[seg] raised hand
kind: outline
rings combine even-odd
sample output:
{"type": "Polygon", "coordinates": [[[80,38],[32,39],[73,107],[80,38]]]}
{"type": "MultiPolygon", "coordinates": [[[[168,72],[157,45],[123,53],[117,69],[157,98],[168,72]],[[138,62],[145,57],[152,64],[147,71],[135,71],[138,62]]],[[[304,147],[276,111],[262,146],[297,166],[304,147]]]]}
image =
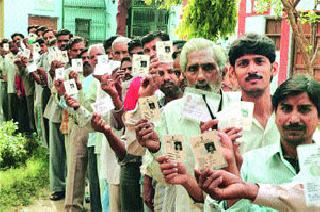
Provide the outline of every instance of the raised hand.
{"type": "Polygon", "coordinates": [[[157,134],[154,130],[154,125],[150,122],[147,120],[143,119],[139,121],[138,121],[135,126],[136,137],[141,146],[146,148],[151,152],[157,152],[160,148],[160,141],[157,134]]]}
{"type": "Polygon", "coordinates": [[[201,133],[203,133],[210,130],[211,129],[217,129],[218,121],[217,119],[214,119],[210,120],[206,122],[201,122],[200,125],[201,133]]]}
{"type": "Polygon", "coordinates": [[[91,121],[91,125],[93,129],[97,132],[104,133],[106,133],[111,129],[109,125],[103,120],[101,116],[96,113],[93,113],[93,115],[91,121]]]}
{"type": "Polygon", "coordinates": [[[141,85],[139,91],[139,97],[144,97],[153,95],[158,88],[158,87],[153,77],[151,76],[147,76],[141,81],[141,85]]]}
{"type": "Polygon", "coordinates": [[[183,164],[174,160],[170,159],[169,156],[164,155],[166,156],[161,156],[156,159],[160,165],[160,167],[161,171],[164,176],[166,183],[171,184],[177,185],[181,185],[185,184],[188,180],[189,177],[183,164]]]}
{"type": "Polygon", "coordinates": [[[55,88],[60,96],[64,95],[66,91],[65,88],[64,84],[64,80],[60,79],[56,80],[54,80],[54,84],[55,88]]]}
{"type": "Polygon", "coordinates": [[[80,103],[69,95],[67,94],[65,94],[65,100],[68,106],[74,109],[75,110],[76,110],[80,107],[80,103]]]}
{"type": "Polygon", "coordinates": [[[223,170],[215,170],[217,171],[207,169],[201,172],[195,169],[195,173],[197,177],[200,188],[204,191],[210,195],[210,197],[216,200],[227,200],[244,199],[242,198],[253,200],[256,198],[259,189],[257,185],[252,184],[248,184],[242,181],[242,179],[238,176],[223,170]]]}
{"type": "Polygon", "coordinates": [[[73,71],[72,70],[69,74],[69,79],[74,79],[78,90],[81,90],[82,89],[82,85],[81,81],[77,72],[73,71]]]}
{"type": "Polygon", "coordinates": [[[234,174],[239,175],[240,172],[237,166],[236,161],[235,155],[234,144],[226,133],[219,131],[218,134],[219,138],[220,136],[220,141],[222,149],[222,152],[227,162],[228,166],[228,167],[224,169],[234,174]]]}
{"type": "Polygon", "coordinates": [[[101,85],[101,89],[105,91],[107,93],[113,98],[118,97],[119,95],[118,90],[116,88],[115,83],[111,76],[107,74],[103,75],[97,75],[93,76],[95,77],[99,80],[101,85]]]}
{"type": "Polygon", "coordinates": [[[61,63],[61,62],[57,60],[53,60],[51,63],[51,67],[50,68],[49,73],[52,79],[53,78],[55,77],[55,71],[57,68],[61,68],[64,67],[63,63],[61,63]]]}

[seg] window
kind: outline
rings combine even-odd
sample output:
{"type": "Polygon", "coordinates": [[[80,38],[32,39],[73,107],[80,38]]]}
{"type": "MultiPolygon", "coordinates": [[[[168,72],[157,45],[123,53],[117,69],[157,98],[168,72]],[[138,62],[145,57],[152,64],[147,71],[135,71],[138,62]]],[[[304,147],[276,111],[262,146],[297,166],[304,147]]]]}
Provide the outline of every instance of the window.
{"type": "Polygon", "coordinates": [[[266,32],[265,34],[275,42],[276,46],[276,50],[279,51],[280,49],[281,30],[281,19],[267,19],[266,22],[266,32]]]}
{"type": "Polygon", "coordinates": [[[84,38],[88,40],[90,39],[90,26],[91,20],[89,19],[75,19],[75,33],[76,35],[84,38]]]}

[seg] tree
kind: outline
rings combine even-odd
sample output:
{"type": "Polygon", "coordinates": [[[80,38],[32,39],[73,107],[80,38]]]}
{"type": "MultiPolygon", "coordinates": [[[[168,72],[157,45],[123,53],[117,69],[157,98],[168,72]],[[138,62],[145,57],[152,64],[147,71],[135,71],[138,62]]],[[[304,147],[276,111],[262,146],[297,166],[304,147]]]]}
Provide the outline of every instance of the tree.
{"type": "MultiPolygon", "coordinates": [[[[236,27],[237,8],[237,4],[236,0],[188,0],[186,5],[184,6],[182,19],[178,27],[177,31],[177,35],[182,38],[187,39],[195,37],[201,37],[213,40],[220,38],[222,38],[234,33],[235,25],[236,27]]],[[[163,8],[169,9],[171,6],[181,4],[181,0],[146,0],[147,5],[151,3],[159,5],[163,8]]]]}
{"type": "Polygon", "coordinates": [[[301,54],[305,63],[306,67],[307,74],[314,76],[314,66],[318,54],[319,44],[317,46],[316,35],[316,27],[317,23],[320,19],[320,15],[315,12],[317,3],[318,1],[314,0],[315,6],[313,10],[309,11],[298,11],[297,6],[301,0],[258,0],[257,5],[258,11],[264,11],[271,7],[276,8],[275,11],[278,11],[278,15],[280,15],[282,7],[284,17],[285,17],[289,20],[293,33],[296,42],[301,52],[301,54]],[[312,28],[312,34],[310,39],[307,38],[303,30],[303,24],[310,24],[312,28]]]}

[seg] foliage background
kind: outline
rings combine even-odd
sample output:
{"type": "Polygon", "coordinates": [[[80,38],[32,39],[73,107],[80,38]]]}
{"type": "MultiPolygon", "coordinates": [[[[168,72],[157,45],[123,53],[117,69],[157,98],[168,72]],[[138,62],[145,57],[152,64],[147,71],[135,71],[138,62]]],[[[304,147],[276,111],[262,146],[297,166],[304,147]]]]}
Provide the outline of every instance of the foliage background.
{"type": "MultiPolygon", "coordinates": [[[[188,0],[187,5],[183,9],[183,14],[182,19],[180,23],[176,32],[179,37],[183,39],[188,39],[196,37],[201,37],[212,40],[216,40],[219,38],[224,38],[233,33],[236,25],[237,11],[237,0],[188,0]]],[[[151,5],[151,3],[156,4],[163,8],[169,9],[172,5],[182,4],[181,0],[147,0],[146,3],[151,5]]]]}

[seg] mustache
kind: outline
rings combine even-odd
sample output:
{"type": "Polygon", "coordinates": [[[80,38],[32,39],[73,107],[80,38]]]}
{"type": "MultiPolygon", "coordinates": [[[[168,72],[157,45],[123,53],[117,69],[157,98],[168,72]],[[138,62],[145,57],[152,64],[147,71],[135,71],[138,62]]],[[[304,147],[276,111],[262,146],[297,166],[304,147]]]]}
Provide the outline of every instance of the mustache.
{"type": "Polygon", "coordinates": [[[88,61],[84,61],[86,62],[83,62],[83,66],[90,67],[91,67],[90,63],[88,61]]]}
{"type": "Polygon", "coordinates": [[[211,88],[211,86],[206,82],[199,82],[199,80],[195,86],[195,88],[205,90],[210,90],[211,88]]]}
{"type": "Polygon", "coordinates": [[[284,125],[283,128],[285,130],[291,130],[298,131],[302,131],[306,130],[306,125],[297,123],[295,124],[284,125]]]}
{"type": "Polygon", "coordinates": [[[248,73],[248,75],[245,79],[246,82],[250,81],[252,79],[262,79],[263,78],[262,75],[261,75],[257,73],[248,73]]]}
{"type": "Polygon", "coordinates": [[[128,80],[132,78],[134,76],[130,75],[132,74],[126,73],[124,75],[124,80],[128,80]]]}

